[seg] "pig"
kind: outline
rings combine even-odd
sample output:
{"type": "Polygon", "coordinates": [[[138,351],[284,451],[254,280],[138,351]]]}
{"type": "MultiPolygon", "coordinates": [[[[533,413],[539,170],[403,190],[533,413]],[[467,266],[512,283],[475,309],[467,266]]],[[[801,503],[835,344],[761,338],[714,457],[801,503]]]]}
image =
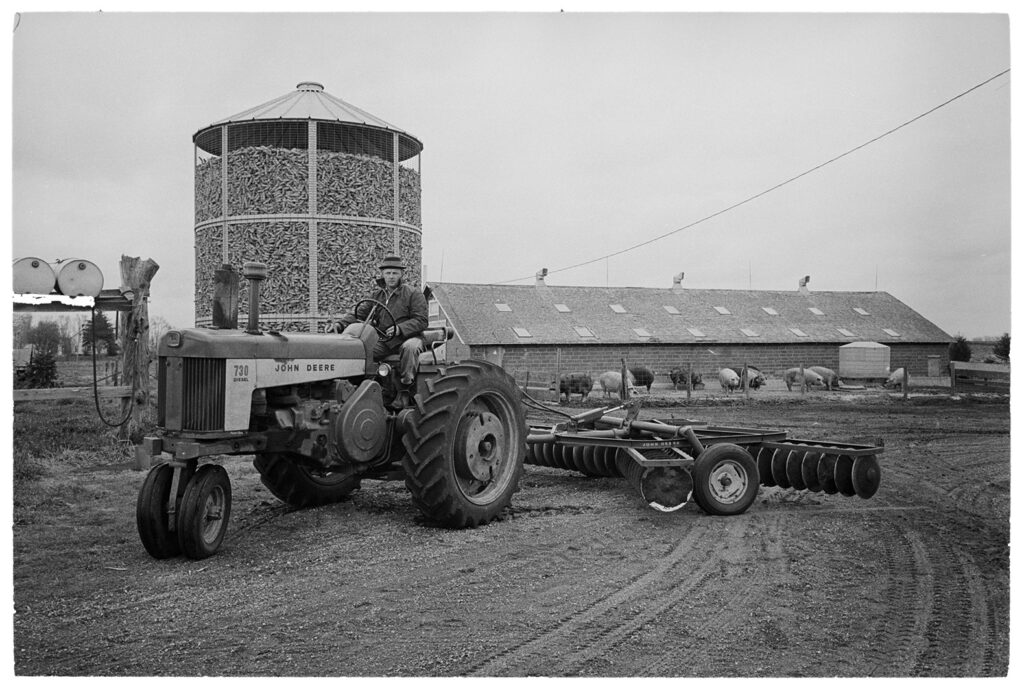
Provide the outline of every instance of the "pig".
{"type": "MultiPolygon", "coordinates": [[[[622,382],[621,373],[617,371],[610,370],[603,373],[599,376],[599,382],[604,392],[605,397],[609,397],[611,392],[621,396],[621,386],[622,382]]],[[[630,390],[634,389],[635,381],[632,374],[627,371],[627,384],[630,390]]]]}
{"type": "MultiPolygon", "coordinates": [[[[678,389],[679,384],[685,385],[687,377],[687,369],[683,367],[672,368],[669,374],[669,378],[673,384],[673,389],[678,389]]],[[[702,374],[693,371],[690,383],[693,387],[702,384],[702,374]]]]}
{"type": "MultiPolygon", "coordinates": [[[[802,384],[800,373],[800,368],[796,367],[785,370],[784,379],[788,390],[792,391],[794,383],[799,386],[802,384]]],[[[809,368],[804,368],[804,378],[808,387],[813,386],[824,386],[824,381],[820,375],[809,368]]]]}
{"type": "Polygon", "coordinates": [[[565,394],[567,403],[572,394],[580,394],[582,400],[587,398],[593,388],[593,383],[591,377],[588,373],[571,373],[566,375],[561,376],[559,387],[559,400],[561,400],[561,395],[565,394]]]}
{"type": "Polygon", "coordinates": [[[835,371],[826,367],[818,366],[812,366],[808,369],[822,376],[826,390],[833,390],[837,389],[841,383],[835,371]]]}
{"type": "MultiPolygon", "coordinates": [[[[883,384],[883,387],[888,388],[900,388],[902,389],[904,373],[904,368],[901,367],[891,373],[883,384]]],[[[910,376],[907,373],[907,381],[909,385],[910,376]]]]}
{"type": "MultiPolygon", "coordinates": [[[[760,370],[755,367],[747,365],[747,386],[751,389],[756,390],[766,384],[766,377],[760,370]]],[[[737,367],[731,367],[731,370],[735,371],[740,377],[742,384],[742,373],[743,369],[742,365],[737,367]]]]}
{"type": "Polygon", "coordinates": [[[736,372],[728,368],[719,369],[718,376],[721,387],[728,393],[740,387],[740,377],[736,372]]]}
{"type": "Polygon", "coordinates": [[[645,387],[648,393],[654,380],[655,373],[649,368],[642,365],[629,368],[629,372],[633,376],[635,383],[638,387],[645,387]]]}

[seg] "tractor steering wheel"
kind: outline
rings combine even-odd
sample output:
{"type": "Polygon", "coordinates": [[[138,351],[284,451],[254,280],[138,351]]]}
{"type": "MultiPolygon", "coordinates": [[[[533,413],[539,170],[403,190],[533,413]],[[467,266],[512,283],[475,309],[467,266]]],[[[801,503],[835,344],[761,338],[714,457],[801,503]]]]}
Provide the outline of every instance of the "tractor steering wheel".
{"type": "Polygon", "coordinates": [[[394,330],[394,334],[389,336],[387,333],[388,328],[382,329],[371,324],[383,342],[388,341],[398,336],[398,330],[397,321],[392,313],[385,304],[373,299],[361,299],[353,308],[352,313],[356,314],[360,306],[366,303],[372,304],[373,306],[362,321],[356,321],[370,324],[370,320],[378,306],[390,320],[391,326],[394,330]]]}

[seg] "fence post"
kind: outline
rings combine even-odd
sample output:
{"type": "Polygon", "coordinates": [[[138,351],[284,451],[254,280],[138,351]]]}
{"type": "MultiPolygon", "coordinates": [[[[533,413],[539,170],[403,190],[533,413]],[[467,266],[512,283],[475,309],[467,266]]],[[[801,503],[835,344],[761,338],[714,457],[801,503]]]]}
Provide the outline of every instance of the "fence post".
{"type": "Polygon", "coordinates": [[[741,382],[744,393],[745,399],[749,400],[750,394],[749,390],[748,377],[748,364],[744,361],[742,372],[742,378],[741,382]]]}
{"type": "Polygon", "coordinates": [[[688,402],[691,398],[691,395],[693,388],[692,370],[693,366],[692,362],[689,362],[687,368],[687,398],[688,402]]]}
{"type": "Polygon", "coordinates": [[[903,399],[906,400],[908,399],[908,393],[909,371],[908,366],[904,364],[903,368],[903,378],[902,383],[903,395],[903,399]]]}
{"type": "Polygon", "coordinates": [[[956,361],[950,361],[949,366],[950,371],[951,387],[951,395],[956,395],[956,361]]]}
{"type": "Polygon", "coordinates": [[[801,379],[801,394],[806,394],[807,390],[807,384],[803,365],[802,362],[799,366],[801,379]]]}
{"type": "Polygon", "coordinates": [[[556,346],[555,378],[554,387],[557,397],[558,403],[561,404],[561,366],[560,362],[561,354],[561,348],[556,346]]]}

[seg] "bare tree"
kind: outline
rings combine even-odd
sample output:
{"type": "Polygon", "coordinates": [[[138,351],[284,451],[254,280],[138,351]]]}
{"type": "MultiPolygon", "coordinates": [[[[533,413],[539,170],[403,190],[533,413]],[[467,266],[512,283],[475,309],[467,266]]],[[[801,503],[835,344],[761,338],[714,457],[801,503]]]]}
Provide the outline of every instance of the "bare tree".
{"type": "Polygon", "coordinates": [[[163,335],[175,328],[167,320],[160,316],[154,316],[150,318],[149,325],[150,348],[152,352],[156,352],[158,347],[159,342],[163,335]]]}
{"type": "Polygon", "coordinates": [[[28,333],[32,326],[32,313],[19,313],[14,315],[13,322],[13,348],[20,348],[25,346],[28,333]]]}

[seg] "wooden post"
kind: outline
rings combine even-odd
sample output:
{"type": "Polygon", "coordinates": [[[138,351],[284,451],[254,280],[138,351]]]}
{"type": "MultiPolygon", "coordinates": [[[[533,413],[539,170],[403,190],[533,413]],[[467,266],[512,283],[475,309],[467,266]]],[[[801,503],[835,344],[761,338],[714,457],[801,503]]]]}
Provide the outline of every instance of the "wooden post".
{"type": "Polygon", "coordinates": [[[904,400],[908,399],[908,393],[909,371],[908,366],[904,365],[903,367],[903,378],[902,382],[903,394],[903,398],[904,400]]]}
{"type": "Polygon", "coordinates": [[[750,393],[749,395],[748,372],[748,366],[746,362],[744,362],[742,370],[742,378],[741,383],[745,398],[749,401],[750,393]]]}
{"type": "Polygon", "coordinates": [[[693,388],[693,381],[692,370],[693,366],[692,362],[689,362],[687,368],[687,400],[690,400],[693,388]]]}
{"type": "Polygon", "coordinates": [[[121,256],[121,293],[133,303],[130,312],[119,312],[118,319],[124,319],[120,340],[125,381],[132,389],[132,396],[122,401],[121,413],[125,416],[131,408],[130,420],[118,428],[118,440],[129,440],[134,443],[140,442],[144,413],[148,409],[150,397],[150,378],[149,373],[151,354],[149,342],[148,296],[152,278],[159,268],[158,264],[150,259],[143,261],[136,257],[121,256]]]}
{"type": "Polygon", "coordinates": [[[956,361],[950,361],[949,366],[950,371],[951,387],[951,395],[956,395],[956,361]]]}
{"type": "Polygon", "coordinates": [[[807,391],[807,384],[803,365],[802,362],[799,366],[801,379],[801,394],[805,394],[807,391]]]}
{"type": "Polygon", "coordinates": [[[621,366],[620,396],[620,400],[629,400],[628,370],[624,358],[620,358],[621,366]]]}
{"type": "MultiPolygon", "coordinates": [[[[561,348],[557,346],[556,351],[555,376],[555,382],[554,387],[556,394],[556,398],[559,404],[561,404],[561,366],[560,362],[561,354],[561,348]]],[[[568,395],[567,400],[568,402],[568,395]]]]}

